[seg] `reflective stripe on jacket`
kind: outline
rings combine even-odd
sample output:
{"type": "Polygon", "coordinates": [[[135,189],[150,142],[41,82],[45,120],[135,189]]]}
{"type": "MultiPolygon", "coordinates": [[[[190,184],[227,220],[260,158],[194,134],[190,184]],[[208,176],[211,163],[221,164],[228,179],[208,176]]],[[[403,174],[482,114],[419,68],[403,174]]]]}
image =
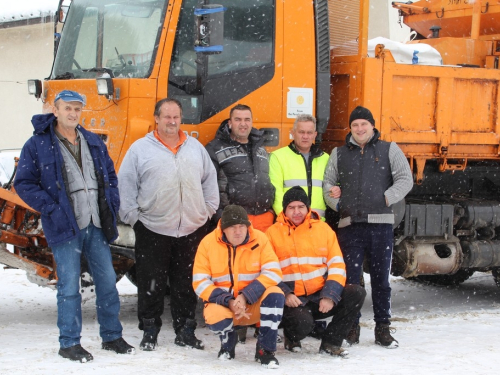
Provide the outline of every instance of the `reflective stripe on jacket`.
{"type": "Polygon", "coordinates": [[[339,301],[346,282],[346,272],[345,265],[335,232],[325,223],[319,219],[318,215],[310,210],[302,224],[296,227],[282,212],[278,217],[276,223],[267,230],[266,234],[271,242],[278,257],[283,275],[283,282],[280,286],[285,294],[292,293],[299,297],[303,296],[307,297],[319,292],[319,298],[331,298],[337,305],[339,301]]]}
{"type": "Polygon", "coordinates": [[[273,208],[277,215],[283,210],[282,203],[285,192],[293,186],[301,186],[306,192],[310,198],[311,208],[320,214],[323,219],[325,215],[326,205],[323,198],[322,184],[325,170],[329,158],[328,154],[324,152],[317,146],[313,144],[311,147],[309,159],[307,165],[303,156],[296,149],[293,142],[288,146],[277,150],[271,153],[270,160],[270,179],[276,190],[273,208]]]}
{"type": "Polygon", "coordinates": [[[278,285],[282,280],[282,275],[277,258],[266,235],[250,226],[248,230],[248,241],[241,245],[234,247],[222,239],[223,233],[219,226],[204,238],[199,245],[195,259],[193,270],[193,287],[196,293],[203,301],[227,306],[230,299],[243,293],[249,304],[256,302],[267,288],[278,285]]]}

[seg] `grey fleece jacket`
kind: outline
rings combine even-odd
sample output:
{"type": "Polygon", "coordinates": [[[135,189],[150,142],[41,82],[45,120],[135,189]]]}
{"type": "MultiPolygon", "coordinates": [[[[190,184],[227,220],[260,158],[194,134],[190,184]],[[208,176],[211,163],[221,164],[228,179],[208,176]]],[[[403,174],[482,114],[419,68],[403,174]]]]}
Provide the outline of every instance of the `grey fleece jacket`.
{"type": "Polygon", "coordinates": [[[219,195],[216,172],[209,155],[201,143],[188,135],[175,156],[169,149],[159,142],[151,131],[145,137],[134,142],[123,159],[118,175],[118,185],[120,193],[121,203],[119,214],[122,221],[132,226],[139,220],[143,223],[146,228],[158,234],[175,237],[179,237],[189,235],[205,224],[208,219],[215,213],[219,205],[219,195]]]}
{"type": "MultiPolygon", "coordinates": [[[[389,160],[393,183],[384,193],[386,199],[389,207],[403,199],[413,187],[413,181],[412,176],[407,159],[401,149],[392,141],[389,147],[389,160]]],[[[338,211],[339,198],[333,198],[329,196],[329,192],[332,187],[340,184],[337,161],[338,161],[338,156],[337,152],[338,148],[334,148],[330,156],[325,172],[323,183],[323,194],[326,204],[331,208],[338,211]]],[[[350,218],[343,218],[339,224],[339,228],[350,224],[350,218]]],[[[349,142],[357,146],[357,143],[348,135],[349,142]]],[[[394,223],[388,219],[387,223],[394,223]]]]}

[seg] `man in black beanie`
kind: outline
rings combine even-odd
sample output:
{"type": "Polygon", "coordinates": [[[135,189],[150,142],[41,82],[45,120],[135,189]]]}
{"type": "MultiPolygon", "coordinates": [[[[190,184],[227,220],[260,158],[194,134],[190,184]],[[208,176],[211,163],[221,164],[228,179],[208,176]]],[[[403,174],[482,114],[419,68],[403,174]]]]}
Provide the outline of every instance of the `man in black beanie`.
{"type": "Polygon", "coordinates": [[[285,193],[282,202],[283,210],[277,218],[277,222],[268,229],[266,233],[279,259],[284,281],[278,285],[285,294],[285,304],[282,323],[285,337],[285,349],[295,353],[301,351],[301,340],[311,333],[315,325],[315,320],[331,318],[331,321],[320,335],[321,343],[319,352],[336,357],[346,357],[349,353],[341,347],[343,341],[361,309],[366,293],[362,286],[346,284],[345,263],[335,233],[328,225],[321,220],[318,213],[310,209],[308,197],[302,187],[294,186],[285,193]]]}
{"type": "MultiPolygon", "coordinates": [[[[391,303],[390,270],[392,260],[394,215],[392,207],[395,203],[402,201],[413,185],[412,175],[405,155],[395,143],[380,140],[380,133],[375,127],[375,120],[371,112],[366,108],[359,106],[352,111],[349,120],[350,132],[346,137],[346,144],[333,150],[326,169],[323,184],[324,198],[328,206],[340,213],[337,235],[345,259],[347,274],[347,283],[359,284],[363,270],[363,261],[365,257],[369,260],[375,327],[375,343],[387,348],[397,348],[399,343],[390,334],[391,303]]],[[[348,344],[359,344],[360,329],[358,317],[347,338],[348,344]]]]}

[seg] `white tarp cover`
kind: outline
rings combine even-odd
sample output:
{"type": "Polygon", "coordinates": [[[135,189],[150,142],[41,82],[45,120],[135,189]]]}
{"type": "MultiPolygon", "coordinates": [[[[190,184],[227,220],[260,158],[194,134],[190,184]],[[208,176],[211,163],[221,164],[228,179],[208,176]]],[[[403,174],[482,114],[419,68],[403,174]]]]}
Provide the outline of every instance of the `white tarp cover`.
{"type": "Polygon", "coordinates": [[[440,54],[436,49],[429,45],[423,43],[407,44],[395,41],[382,37],[377,37],[368,41],[368,57],[375,57],[375,49],[378,44],[383,44],[386,49],[390,50],[394,58],[397,63],[427,65],[442,65],[442,59],[440,54]]]}
{"type": "Polygon", "coordinates": [[[22,20],[42,17],[50,14],[54,14],[58,7],[59,0],[22,0],[16,1],[0,0],[0,23],[17,21],[22,20]]]}

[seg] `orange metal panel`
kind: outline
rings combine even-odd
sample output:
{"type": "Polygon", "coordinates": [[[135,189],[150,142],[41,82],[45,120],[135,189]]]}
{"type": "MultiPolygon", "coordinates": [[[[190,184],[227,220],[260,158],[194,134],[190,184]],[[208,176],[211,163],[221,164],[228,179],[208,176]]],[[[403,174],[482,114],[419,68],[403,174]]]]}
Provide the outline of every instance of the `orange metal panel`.
{"type": "Polygon", "coordinates": [[[44,81],[44,87],[46,94],[45,111],[51,111],[55,95],[60,91],[65,89],[77,91],[85,96],[87,101],[87,107],[84,107],[80,123],[88,130],[103,134],[108,134],[107,144],[109,153],[114,162],[118,160],[127,128],[126,125],[128,113],[128,104],[130,96],[129,85],[131,79],[125,79],[115,78],[113,82],[115,89],[119,89],[120,93],[119,99],[109,100],[102,96],[97,94],[97,88],[95,79],[86,79],[63,81],[44,81]],[[92,111],[85,108],[93,108],[92,111]]]}
{"type": "Polygon", "coordinates": [[[156,95],[158,100],[167,97],[168,81],[172,51],[174,42],[177,24],[179,18],[182,1],[170,1],[167,10],[161,38],[160,37],[161,42],[158,48],[159,57],[157,55],[155,67],[158,66],[158,72],[156,77],[152,76],[151,78],[158,78],[157,82],[156,95]]]}
{"type": "MultiPolygon", "coordinates": [[[[413,5],[428,9],[425,11],[412,10],[412,12],[406,11],[404,23],[424,36],[429,37],[431,26],[439,26],[442,28],[440,32],[440,37],[453,37],[466,38],[471,36],[473,8],[474,4],[479,5],[481,0],[474,1],[427,0],[423,0],[412,4],[413,5]]],[[[500,3],[497,1],[490,1],[482,0],[481,9],[480,22],[475,24],[476,34],[482,36],[493,34],[497,34],[500,23],[500,3]]]]}
{"type": "Polygon", "coordinates": [[[11,203],[22,207],[30,210],[36,212],[35,210],[34,210],[29,206],[16,194],[8,190],[4,189],[0,187],[0,200],[4,200],[11,203]]]}
{"type": "MultiPolygon", "coordinates": [[[[480,69],[405,65],[385,62],[383,78],[381,125],[383,139],[404,143],[435,144],[438,152],[449,153],[449,147],[459,144],[468,145],[481,145],[488,144],[495,145],[494,149],[488,149],[492,152],[491,157],[498,157],[498,109],[499,105],[498,92],[500,77],[497,71],[480,69]]],[[[369,74],[375,74],[379,70],[371,68],[369,74]]],[[[471,153],[476,153],[470,148],[471,153]]]]}
{"type": "MultiPolygon", "coordinates": [[[[358,105],[362,105],[370,109],[374,117],[374,118],[381,119],[382,101],[382,97],[379,93],[383,93],[383,60],[376,58],[374,59],[363,59],[362,72],[370,72],[370,74],[366,74],[362,73],[359,77],[362,78],[357,80],[362,86],[362,90],[360,90],[361,96],[360,94],[361,99],[359,104],[352,102],[349,112],[350,112],[358,105]]],[[[381,129],[382,123],[376,121],[375,125],[380,131],[381,129]]]]}
{"type": "Polygon", "coordinates": [[[497,114],[497,106],[495,105],[499,82],[498,81],[473,79],[454,79],[453,95],[456,99],[453,102],[452,112],[454,116],[454,120],[452,126],[452,131],[485,132],[489,133],[495,131],[495,126],[497,114]]]}
{"type": "MultiPolygon", "coordinates": [[[[283,2],[283,50],[283,88],[282,93],[283,101],[282,124],[293,123],[294,119],[288,119],[286,109],[288,92],[290,87],[303,88],[316,88],[316,58],[314,14],[314,10],[310,3],[306,2],[283,2]]],[[[283,131],[284,144],[289,144],[284,128],[283,131]]],[[[315,99],[313,99],[313,114],[315,113],[315,99]]]]}
{"type": "MultiPolygon", "coordinates": [[[[384,85],[384,111],[381,122],[389,125],[391,131],[401,131],[410,130],[422,132],[435,132],[435,110],[438,81],[436,77],[413,77],[393,76],[390,88],[384,85]],[[418,92],[415,92],[415,87],[419,87],[418,92]],[[414,111],[415,107],[419,110],[414,111]],[[392,102],[389,106],[390,101],[392,102]]],[[[385,75],[386,81],[390,81],[389,77],[385,75]]]]}

